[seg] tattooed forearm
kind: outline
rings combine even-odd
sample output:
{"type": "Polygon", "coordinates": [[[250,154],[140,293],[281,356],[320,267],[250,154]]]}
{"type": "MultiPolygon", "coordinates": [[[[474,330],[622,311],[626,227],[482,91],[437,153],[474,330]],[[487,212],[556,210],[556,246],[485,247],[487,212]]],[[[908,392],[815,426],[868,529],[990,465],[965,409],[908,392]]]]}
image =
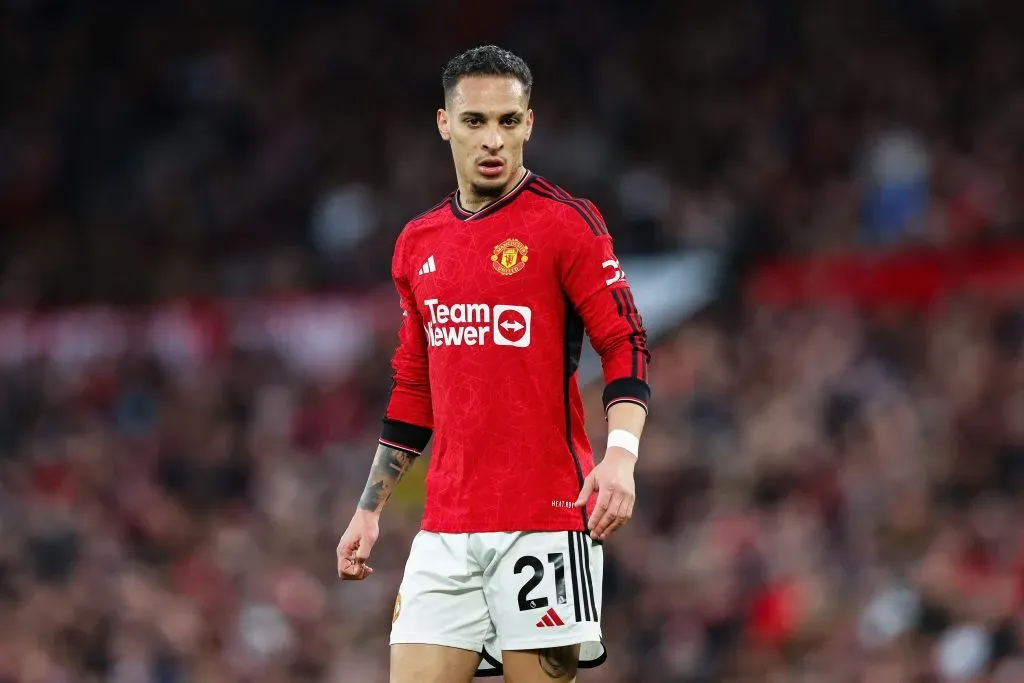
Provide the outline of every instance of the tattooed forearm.
{"type": "Polygon", "coordinates": [[[394,488],[413,462],[414,457],[403,451],[381,444],[377,449],[368,479],[358,505],[359,509],[379,513],[391,495],[394,488]]]}

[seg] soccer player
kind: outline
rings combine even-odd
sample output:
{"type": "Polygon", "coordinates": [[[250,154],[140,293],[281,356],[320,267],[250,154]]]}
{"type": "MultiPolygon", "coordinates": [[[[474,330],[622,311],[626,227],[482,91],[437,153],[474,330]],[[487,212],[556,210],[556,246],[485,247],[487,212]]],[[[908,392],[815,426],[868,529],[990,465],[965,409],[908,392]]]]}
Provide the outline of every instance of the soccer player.
{"type": "Polygon", "coordinates": [[[502,675],[511,683],[574,681],[578,667],[596,666],[606,658],[600,630],[603,541],[630,519],[634,502],[633,474],[649,396],[646,333],[600,211],[589,201],[575,197],[523,167],[523,149],[535,122],[529,103],[533,78],[524,60],[496,46],[483,46],[453,57],[443,72],[444,107],[436,112],[437,128],[453,153],[458,189],[434,207],[409,222],[396,241],[392,270],[404,317],[393,362],[394,380],[375,457],[362,498],[337,548],[339,577],[359,581],[373,573],[367,561],[378,535],[378,517],[398,481],[434,437],[421,530],[413,543],[392,616],[391,683],[465,683],[477,675],[502,675]],[[609,446],[595,468],[576,373],[585,330],[602,360],[609,446]]]}

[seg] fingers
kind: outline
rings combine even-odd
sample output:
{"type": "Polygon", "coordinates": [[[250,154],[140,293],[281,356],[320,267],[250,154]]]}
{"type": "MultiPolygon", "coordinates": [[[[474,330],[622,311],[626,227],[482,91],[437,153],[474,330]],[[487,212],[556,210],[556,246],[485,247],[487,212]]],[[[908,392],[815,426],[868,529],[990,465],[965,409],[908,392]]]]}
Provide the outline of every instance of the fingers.
{"type": "Polygon", "coordinates": [[[603,530],[611,522],[609,512],[616,494],[612,487],[608,487],[600,490],[589,524],[589,529],[593,538],[599,539],[599,530],[603,530]]]}
{"type": "Polygon", "coordinates": [[[374,571],[370,566],[365,564],[365,562],[349,558],[340,558],[338,567],[339,569],[339,578],[343,580],[362,580],[370,576],[374,571]]]}
{"type": "Polygon", "coordinates": [[[593,470],[586,478],[580,493],[575,503],[575,507],[585,507],[591,496],[596,489],[596,479],[593,470]]]}
{"type": "Polygon", "coordinates": [[[357,541],[349,541],[343,538],[337,547],[338,565],[338,576],[343,580],[363,580],[372,574],[373,570],[367,563],[373,543],[364,536],[357,541]]]}
{"type": "Polygon", "coordinates": [[[601,536],[601,540],[605,540],[628,522],[631,516],[632,502],[629,497],[623,495],[619,507],[614,509],[615,513],[611,515],[612,519],[611,524],[606,528],[601,536]]]}
{"type": "Polygon", "coordinates": [[[626,523],[631,517],[633,505],[633,496],[623,490],[611,489],[600,494],[590,525],[592,539],[604,540],[626,523]]]}

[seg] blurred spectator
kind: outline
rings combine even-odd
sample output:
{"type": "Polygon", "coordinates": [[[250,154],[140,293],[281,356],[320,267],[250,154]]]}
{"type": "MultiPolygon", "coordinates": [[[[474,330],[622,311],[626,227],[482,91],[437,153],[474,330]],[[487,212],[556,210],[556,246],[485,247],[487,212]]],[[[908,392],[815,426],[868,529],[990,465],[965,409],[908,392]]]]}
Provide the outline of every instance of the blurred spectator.
{"type": "Polygon", "coordinates": [[[37,0],[0,6],[0,50],[6,106],[0,116],[0,300],[15,304],[53,304],[95,299],[133,303],[175,296],[259,294],[317,287],[350,289],[385,279],[393,240],[404,221],[444,195],[453,185],[447,152],[433,130],[432,113],[439,103],[439,70],[452,52],[475,42],[496,40],[525,53],[536,71],[537,134],[528,154],[532,168],[600,204],[624,253],[680,247],[729,248],[748,233],[740,227],[755,220],[760,250],[817,250],[856,245],[959,242],[1021,235],[1020,169],[1022,48],[1012,32],[1020,23],[1013,2],[755,2],[622,4],[565,0],[554,7],[531,0],[490,23],[477,5],[442,11],[422,2],[342,3],[256,1],[245,7],[203,1],[115,3],[99,14],[80,2],[37,0]]]}

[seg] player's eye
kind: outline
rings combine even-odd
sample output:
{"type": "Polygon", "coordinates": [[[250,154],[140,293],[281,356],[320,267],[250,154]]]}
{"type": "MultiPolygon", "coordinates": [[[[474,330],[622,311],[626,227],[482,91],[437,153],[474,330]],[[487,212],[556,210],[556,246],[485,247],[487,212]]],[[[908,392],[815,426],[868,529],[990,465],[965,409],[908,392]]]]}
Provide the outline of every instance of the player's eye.
{"type": "Polygon", "coordinates": [[[477,127],[483,123],[480,119],[472,118],[464,120],[467,126],[473,127],[477,127]]]}
{"type": "Polygon", "coordinates": [[[515,127],[519,122],[518,118],[510,117],[502,120],[502,125],[509,127],[515,127]]]}

